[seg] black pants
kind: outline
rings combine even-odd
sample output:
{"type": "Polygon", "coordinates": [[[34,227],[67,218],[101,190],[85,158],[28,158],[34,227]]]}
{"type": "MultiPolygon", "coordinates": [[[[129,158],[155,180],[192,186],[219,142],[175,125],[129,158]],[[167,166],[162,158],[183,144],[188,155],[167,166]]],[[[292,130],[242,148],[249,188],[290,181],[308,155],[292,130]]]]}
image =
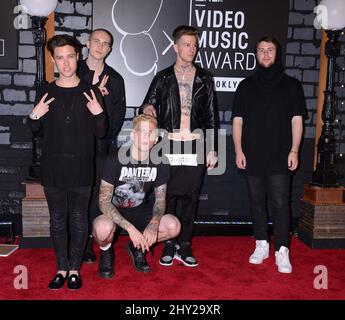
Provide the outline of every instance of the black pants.
{"type": "MultiPolygon", "coordinates": [[[[150,222],[152,218],[152,207],[150,206],[144,206],[141,211],[137,212],[139,211],[129,209],[125,209],[119,210],[121,215],[128,221],[139,231],[143,233],[145,229],[148,225],[150,222]]],[[[117,226],[116,230],[119,232],[123,229],[122,228],[117,226]]]]}
{"type": "Polygon", "coordinates": [[[194,222],[196,218],[197,213],[197,209],[199,197],[199,193],[200,192],[196,191],[191,193],[183,195],[167,194],[167,206],[166,213],[174,215],[177,217],[181,224],[181,230],[179,235],[176,239],[178,243],[191,242],[193,234],[194,226],[194,222]]]}
{"type": "Polygon", "coordinates": [[[187,242],[191,242],[194,228],[194,222],[196,218],[201,183],[205,172],[204,156],[202,152],[204,149],[204,141],[200,139],[185,141],[178,141],[166,139],[166,146],[169,148],[167,153],[170,154],[196,155],[197,159],[197,165],[171,165],[171,178],[167,186],[167,204],[166,213],[175,215],[179,220],[181,224],[181,231],[177,239],[178,243],[187,242]]]}
{"type": "Polygon", "coordinates": [[[44,190],[48,205],[50,214],[50,233],[54,248],[57,261],[57,266],[58,270],[79,270],[88,234],[88,222],[87,211],[90,194],[90,187],[44,187],[44,190]]]}
{"type": "Polygon", "coordinates": [[[288,175],[273,175],[264,177],[254,176],[248,176],[247,178],[249,189],[249,193],[251,205],[251,211],[253,220],[254,234],[256,240],[269,240],[267,218],[266,202],[270,209],[271,209],[274,235],[274,247],[277,252],[281,246],[289,247],[289,237],[290,215],[289,205],[290,193],[290,187],[291,177],[288,175]]]}
{"type": "Polygon", "coordinates": [[[103,168],[104,161],[105,157],[96,156],[95,163],[95,181],[94,185],[91,190],[91,194],[90,199],[88,211],[89,225],[89,234],[92,234],[92,228],[94,219],[100,215],[101,214],[99,206],[99,198],[100,186],[103,168]]]}

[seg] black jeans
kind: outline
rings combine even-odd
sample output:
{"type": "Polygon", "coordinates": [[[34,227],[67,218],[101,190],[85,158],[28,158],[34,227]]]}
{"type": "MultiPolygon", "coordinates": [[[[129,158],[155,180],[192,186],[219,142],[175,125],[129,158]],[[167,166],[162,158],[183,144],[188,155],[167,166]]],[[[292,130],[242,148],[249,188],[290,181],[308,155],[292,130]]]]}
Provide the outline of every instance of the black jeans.
{"type": "Polygon", "coordinates": [[[90,199],[88,211],[89,227],[89,232],[90,236],[92,234],[93,222],[95,218],[96,218],[101,214],[99,206],[99,198],[100,186],[103,168],[105,157],[97,156],[96,155],[95,164],[95,182],[91,190],[91,194],[90,199]]]}
{"type": "Polygon", "coordinates": [[[56,187],[51,186],[43,188],[44,190],[48,205],[50,214],[50,233],[54,248],[57,261],[57,266],[58,270],[79,270],[81,263],[88,233],[88,220],[87,211],[91,187],[56,187]]]}
{"type": "Polygon", "coordinates": [[[249,176],[247,177],[253,222],[254,234],[256,240],[269,240],[267,219],[266,202],[272,213],[274,237],[274,247],[277,252],[281,246],[289,247],[289,237],[290,215],[289,205],[290,195],[290,190],[291,176],[282,174],[284,175],[260,176],[249,176]]]}
{"type": "Polygon", "coordinates": [[[178,243],[191,242],[193,234],[194,228],[194,222],[196,218],[197,213],[197,209],[199,198],[199,192],[193,192],[193,193],[182,195],[167,194],[167,206],[166,213],[174,215],[177,217],[181,224],[181,229],[180,233],[176,239],[178,243]],[[177,207],[180,205],[180,208],[177,207]]]}
{"type": "Polygon", "coordinates": [[[177,239],[177,243],[191,242],[194,228],[194,222],[196,218],[199,199],[200,189],[205,171],[205,166],[203,156],[200,151],[204,149],[204,144],[203,140],[178,141],[168,140],[171,152],[181,149],[180,153],[197,155],[197,165],[171,165],[171,177],[167,187],[167,204],[166,213],[175,215],[179,220],[181,224],[181,231],[177,239]]]}

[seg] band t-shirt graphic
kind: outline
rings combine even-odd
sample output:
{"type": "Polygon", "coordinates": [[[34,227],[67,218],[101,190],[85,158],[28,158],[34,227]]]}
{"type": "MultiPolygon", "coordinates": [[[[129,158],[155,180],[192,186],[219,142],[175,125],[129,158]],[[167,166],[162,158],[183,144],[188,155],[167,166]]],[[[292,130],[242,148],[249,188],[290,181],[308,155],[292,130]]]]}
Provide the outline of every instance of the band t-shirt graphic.
{"type": "Polygon", "coordinates": [[[104,166],[102,179],[110,184],[114,185],[113,204],[121,211],[140,212],[146,211],[149,205],[147,200],[149,195],[154,188],[167,183],[170,177],[170,166],[163,163],[157,165],[148,160],[142,162],[138,161],[125,164],[121,164],[118,158],[118,152],[107,157],[104,166]]]}

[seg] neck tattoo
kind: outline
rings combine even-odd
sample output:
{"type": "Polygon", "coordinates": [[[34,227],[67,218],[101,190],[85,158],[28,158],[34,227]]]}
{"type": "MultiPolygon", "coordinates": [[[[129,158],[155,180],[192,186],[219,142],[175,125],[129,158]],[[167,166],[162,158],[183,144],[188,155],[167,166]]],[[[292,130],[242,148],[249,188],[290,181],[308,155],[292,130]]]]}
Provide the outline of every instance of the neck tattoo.
{"type": "Polygon", "coordinates": [[[182,82],[185,78],[185,75],[188,74],[194,70],[194,66],[191,64],[177,66],[175,63],[174,69],[177,73],[182,74],[182,82]]]}

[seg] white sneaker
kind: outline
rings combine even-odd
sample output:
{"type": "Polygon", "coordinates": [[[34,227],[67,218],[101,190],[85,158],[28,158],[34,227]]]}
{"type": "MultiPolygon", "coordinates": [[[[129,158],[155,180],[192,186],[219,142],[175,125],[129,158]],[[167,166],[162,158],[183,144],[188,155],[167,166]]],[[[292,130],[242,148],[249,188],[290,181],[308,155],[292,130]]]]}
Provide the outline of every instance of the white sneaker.
{"type": "Polygon", "coordinates": [[[268,258],[269,256],[269,245],[268,241],[264,240],[256,240],[256,246],[255,250],[249,259],[249,263],[254,264],[260,264],[264,261],[263,260],[268,258]]]}
{"type": "Polygon", "coordinates": [[[281,246],[279,250],[275,252],[276,264],[278,267],[278,271],[282,273],[291,273],[292,271],[292,267],[289,258],[289,250],[287,247],[283,246],[281,246]]]}

